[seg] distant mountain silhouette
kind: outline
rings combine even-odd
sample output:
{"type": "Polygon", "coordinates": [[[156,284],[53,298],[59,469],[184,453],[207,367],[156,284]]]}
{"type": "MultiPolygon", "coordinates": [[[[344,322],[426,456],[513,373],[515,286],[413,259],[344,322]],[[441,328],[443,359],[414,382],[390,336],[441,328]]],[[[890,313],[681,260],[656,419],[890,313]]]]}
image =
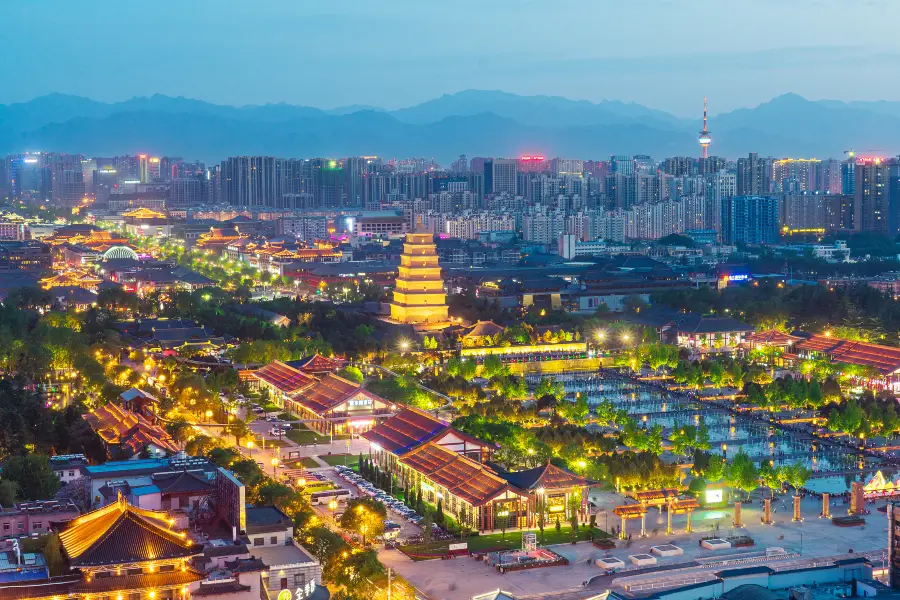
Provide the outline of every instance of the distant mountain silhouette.
{"type": "MultiPolygon", "coordinates": [[[[327,110],[284,103],[235,107],[179,97],[155,95],[110,104],[64,94],[53,94],[22,103],[0,106],[0,154],[32,149],[75,152],[99,156],[143,152],[184,156],[212,162],[236,154],[261,154],[291,157],[375,154],[390,157],[427,156],[446,164],[458,154],[500,156],[539,153],[556,156],[602,159],[612,154],[648,154],[658,159],[674,155],[699,155],[697,136],[701,120],[684,119],[639,105],[608,100],[598,103],[548,96],[522,96],[496,91],[467,90],[398,110],[356,105],[327,110]]],[[[845,148],[876,149],[889,156],[900,150],[900,102],[862,102],[810,101],[791,93],[754,107],[714,116],[709,120],[713,139],[710,154],[734,157],[753,151],[773,156],[842,157],[845,148]]]]}

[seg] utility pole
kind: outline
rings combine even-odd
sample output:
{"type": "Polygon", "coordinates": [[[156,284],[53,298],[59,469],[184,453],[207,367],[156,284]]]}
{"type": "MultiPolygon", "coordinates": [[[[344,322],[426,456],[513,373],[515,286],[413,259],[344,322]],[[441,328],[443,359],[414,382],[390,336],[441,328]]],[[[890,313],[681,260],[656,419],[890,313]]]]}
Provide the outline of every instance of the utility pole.
{"type": "Polygon", "coordinates": [[[389,567],[387,572],[388,578],[387,596],[387,600],[391,600],[392,588],[392,569],[389,567]]]}

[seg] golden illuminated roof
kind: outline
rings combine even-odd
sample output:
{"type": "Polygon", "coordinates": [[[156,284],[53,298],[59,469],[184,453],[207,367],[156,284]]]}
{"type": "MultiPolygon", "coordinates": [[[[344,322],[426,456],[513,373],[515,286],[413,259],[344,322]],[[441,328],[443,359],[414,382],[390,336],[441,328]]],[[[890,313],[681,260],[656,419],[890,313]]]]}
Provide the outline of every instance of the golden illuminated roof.
{"type": "Polygon", "coordinates": [[[73,567],[99,566],[119,564],[129,564],[189,557],[199,554],[202,550],[201,546],[186,539],[185,534],[173,531],[168,527],[174,523],[164,512],[148,510],[129,505],[126,499],[120,495],[118,501],[81,516],[63,525],[58,534],[64,553],[73,567]]]}
{"type": "Polygon", "coordinates": [[[126,217],[138,219],[165,219],[166,215],[157,211],[152,210],[148,208],[142,207],[121,214],[122,217],[126,217]]]}
{"type": "Polygon", "coordinates": [[[85,288],[87,289],[95,287],[102,283],[102,279],[91,273],[86,271],[72,269],[43,279],[39,280],[39,284],[45,289],[49,289],[57,287],[69,286],[85,288]]]}

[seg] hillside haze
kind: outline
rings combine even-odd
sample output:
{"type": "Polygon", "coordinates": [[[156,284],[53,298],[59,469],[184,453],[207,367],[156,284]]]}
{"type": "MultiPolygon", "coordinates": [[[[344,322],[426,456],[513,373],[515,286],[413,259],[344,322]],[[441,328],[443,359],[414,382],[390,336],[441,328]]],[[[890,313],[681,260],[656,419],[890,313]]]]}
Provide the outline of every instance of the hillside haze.
{"type": "MultiPolygon", "coordinates": [[[[34,150],[76,152],[92,155],[132,154],[139,151],[181,156],[213,162],[230,155],[257,154],[291,157],[318,156],[379,155],[389,157],[428,156],[446,164],[459,154],[499,156],[539,153],[546,155],[603,159],[612,154],[649,154],[655,157],[700,154],[696,138],[702,123],[638,105],[609,100],[595,103],[550,96],[523,96],[497,91],[465,90],[394,111],[359,105],[328,110],[285,103],[234,107],[179,97],[157,95],[108,104],[62,93],[43,96],[24,103],[0,105],[0,153],[34,150]]],[[[787,93],[761,105],[710,117],[712,137],[711,155],[734,157],[753,152],[773,156],[841,157],[848,147],[875,149],[886,155],[898,153],[900,134],[900,102],[866,102],[812,101],[787,93]]]]}

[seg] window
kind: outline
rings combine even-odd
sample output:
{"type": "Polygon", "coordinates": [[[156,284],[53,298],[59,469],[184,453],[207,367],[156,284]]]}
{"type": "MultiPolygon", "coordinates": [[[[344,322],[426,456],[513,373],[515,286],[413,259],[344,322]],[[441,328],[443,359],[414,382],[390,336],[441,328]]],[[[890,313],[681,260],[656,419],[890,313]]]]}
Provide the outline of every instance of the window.
{"type": "Polygon", "coordinates": [[[36,531],[41,530],[43,529],[42,522],[33,522],[32,527],[32,529],[36,531]]]}
{"type": "Polygon", "coordinates": [[[253,545],[256,546],[263,546],[264,544],[264,539],[263,537],[253,538],[253,545]]]}
{"type": "Polygon", "coordinates": [[[278,543],[278,539],[277,536],[271,536],[270,541],[270,542],[272,545],[276,545],[278,543]]]}
{"type": "Polygon", "coordinates": [[[17,530],[21,531],[24,530],[24,523],[22,522],[17,522],[17,530]]]}

